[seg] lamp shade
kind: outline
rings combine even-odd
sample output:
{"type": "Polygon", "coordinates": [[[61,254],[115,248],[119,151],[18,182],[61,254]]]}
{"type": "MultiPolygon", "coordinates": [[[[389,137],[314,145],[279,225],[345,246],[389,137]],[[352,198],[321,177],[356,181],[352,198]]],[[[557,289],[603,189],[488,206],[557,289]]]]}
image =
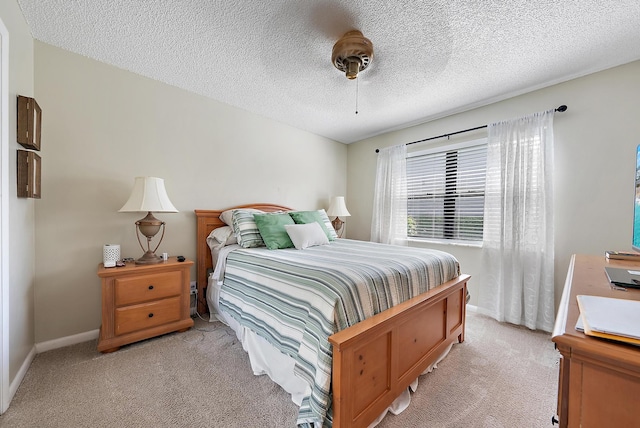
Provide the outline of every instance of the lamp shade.
{"type": "Polygon", "coordinates": [[[155,177],[135,177],[134,187],[129,198],[119,212],[179,212],[170,201],[166,192],[163,179],[155,177]]]}
{"type": "Polygon", "coordinates": [[[326,214],[331,217],[346,217],[350,216],[350,214],[346,207],[345,201],[343,196],[338,196],[332,198],[330,206],[326,214]]]}

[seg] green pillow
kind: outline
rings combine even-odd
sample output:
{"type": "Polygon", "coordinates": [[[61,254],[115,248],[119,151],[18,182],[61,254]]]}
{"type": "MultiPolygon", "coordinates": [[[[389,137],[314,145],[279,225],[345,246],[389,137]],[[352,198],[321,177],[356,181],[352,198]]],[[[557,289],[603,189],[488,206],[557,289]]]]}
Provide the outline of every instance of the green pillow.
{"type": "Polygon", "coordinates": [[[289,212],[290,217],[294,220],[296,224],[306,224],[310,223],[315,222],[319,223],[325,233],[330,241],[336,240],[337,235],[325,211],[323,210],[307,211],[299,211],[289,212]]]}
{"type": "Polygon", "coordinates": [[[295,247],[289,236],[284,226],[287,224],[295,224],[293,219],[286,213],[281,213],[273,214],[266,213],[262,214],[254,214],[254,219],[265,245],[270,249],[281,249],[295,247]]]}

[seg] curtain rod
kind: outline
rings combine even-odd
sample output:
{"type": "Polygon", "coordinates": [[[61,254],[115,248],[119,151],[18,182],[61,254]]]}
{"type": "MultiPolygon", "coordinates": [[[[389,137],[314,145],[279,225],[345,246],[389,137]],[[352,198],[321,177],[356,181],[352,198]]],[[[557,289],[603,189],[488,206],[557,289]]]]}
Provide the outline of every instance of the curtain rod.
{"type": "MultiPolygon", "coordinates": [[[[404,145],[410,145],[431,140],[447,137],[480,129],[487,128],[489,125],[480,126],[459,131],[428,138],[407,143],[404,145]]],[[[562,112],[566,111],[568,107],[566,105],[562,105],[555,109],[556,112],[562,112]]],[[[376,153],[379,153],[380,149],[376,149],[376,153]]]]}

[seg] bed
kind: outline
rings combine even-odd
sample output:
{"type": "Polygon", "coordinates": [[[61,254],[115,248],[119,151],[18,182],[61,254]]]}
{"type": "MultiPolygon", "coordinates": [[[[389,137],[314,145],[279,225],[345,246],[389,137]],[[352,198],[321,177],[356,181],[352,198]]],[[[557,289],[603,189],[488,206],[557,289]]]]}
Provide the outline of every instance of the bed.
{"type": "MultiPolygon", "coordinates": [[[[305,343],[314,343],[313,357],[329,357],[327,369],[331,391],[328,401],[321,391],[316,394],[314,383],[311,393],[302,401],[301,413],[314,414],[318,401],[329,409],[320,419],[326,427],[332,423],[334,427],[353,427],[368,426],[383,414],[396,399],[407,391],[407,387],[446,353],[453,343],[464,341],[466,286],[469,276],[454,272],[443,283],[409,298],[394,306],[349,325],[343,325],[326,334],[326,341],[318,326],[305,333],[305,343]]],[[[212,290],[210,277],[214,267],[207,239],[212,230],[226,226],[220,218],[222,212],[235,209],[257,209],[269,213],[292,210],[287,207],[271,204],[249,204],[222,210],[196,210],[197,222],[197,294],[198,313],[208,313],[207,289],[212,290]]],[[[262,268],[268,265],[289,275],[282,266],[292,266],[289,257],[310,256],[312,251],[283,250],[275,253],[264,248],[251,251],[240,249],[231,251],[230,264],[241,264],[248,260],[262,268]]],[[[363,245],[383,245],[345,240],[337,240],[317,251],[326,255],[327,251],[344,247],[347,251],[358,252],[363,245]]],[[[230,313],[237,308],[237,318],[243,317],[241,296],[243,289],[236,284],[235,290],[237,301],[228,296],[226,302],[230,313]]],[[[305,364],[297,363],[296,368],[303,372],[301,376],[315,376],[316,371],[322,375],[324,371],[310,363],[308,371],[305,364]]],[[[229,296],[233,295],[235,277],[231,274],[223,286],[229,296]]],[[[261,324],[254,324],[261,336],[275,335],[261,324]]],[[[269,296],[253,298],[253,302],[268,305],[269,296]]],[[[310,426],[309,419],[299,417],[299,426],[310,426]]],[[[309,361],[308,348],[299,359],[305,362],[309,361]]],[[[325,274],[326,269],[317,270],[319,278],[325,274]]],[[[283,339],[280,343],[286,348],[288,341],[283,339]]],[[[294,305],[283,312],[297,310],[294,305]]],[[[246,305],[252,311],[254,303],[246,305]]],[[[292,344],[292,348],[301,345],[297,342],[292,344]]],[[[279,348],[284,354],[290,350],[279,348]]]]}

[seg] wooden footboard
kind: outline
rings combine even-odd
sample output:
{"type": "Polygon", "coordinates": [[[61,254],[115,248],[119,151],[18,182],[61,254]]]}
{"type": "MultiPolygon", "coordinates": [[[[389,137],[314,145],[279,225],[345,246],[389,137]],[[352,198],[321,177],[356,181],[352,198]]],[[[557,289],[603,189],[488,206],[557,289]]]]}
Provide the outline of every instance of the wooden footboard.
{"type": "MultiPolygon", "coordinates": [[[[438,359],[450,344],[464,341],[465,322],[466,286],[470,275],[462,275],[429,291],[333,335],[329,339],[333,347],[332,385],[333,393],[333,427],[366,427],[380,415],[421,373],[438,359]]],[[[205,290],[207,286],[207,269],[211,268],[211,255],[205,239],[213,229],[225,225],[219,220],[220,210],[196,210],[197,222],[197,269],[198,313],[206,313],[205,290]]],[[[243,206],[269,211],[288,210],[288,208],[270,204],[253,204],[243,206]]]]}
{"type": "Polygon", "coordinates": [[[466,290],[469,275],[461,275],[455,279],[333,335],[329,339],[333,347],[333,367],[332,375],[334,427],[366,427],[374,420],[422,373],[441,356],[451,343],[464,341],[466,290]]]}

